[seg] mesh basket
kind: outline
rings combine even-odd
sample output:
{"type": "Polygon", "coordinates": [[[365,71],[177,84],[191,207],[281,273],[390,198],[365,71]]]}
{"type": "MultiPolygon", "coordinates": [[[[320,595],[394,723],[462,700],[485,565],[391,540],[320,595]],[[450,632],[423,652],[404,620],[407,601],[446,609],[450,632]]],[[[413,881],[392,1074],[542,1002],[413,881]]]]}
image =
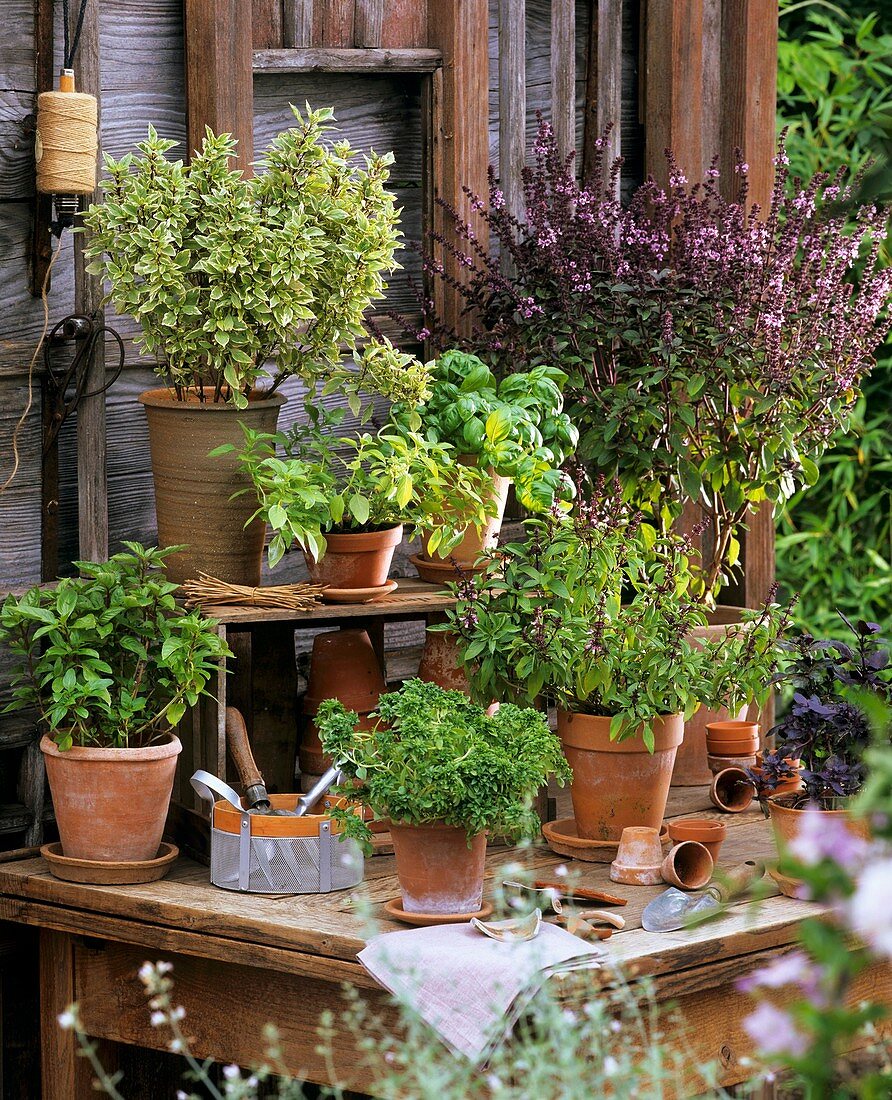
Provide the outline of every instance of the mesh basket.
{"type": "Polygon", "coordinates": [[[275,837],[253,836],[250,831],[252,816],[243,814],[241,830],[237,835],[211,826],[211,882],[220,888],[251,893],[287,894],[324,893],[351,887],[363,880],[364,856],[355,840],[332,834],[330,819],[320,819],[318,836],[275,837]]]}

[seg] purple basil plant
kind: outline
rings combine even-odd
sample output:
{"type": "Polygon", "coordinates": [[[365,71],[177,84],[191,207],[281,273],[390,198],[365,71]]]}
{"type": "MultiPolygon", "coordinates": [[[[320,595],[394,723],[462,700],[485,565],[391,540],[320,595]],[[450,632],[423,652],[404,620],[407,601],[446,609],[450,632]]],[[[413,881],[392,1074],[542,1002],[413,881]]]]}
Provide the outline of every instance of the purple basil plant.
{"type": "Polygon", "coordinates": [[[770,732],[776,739],[776,750],[765,754],[761,768],[751,774],[761,796],[770,795],[782,780],[793,778],[796,771],[790,762],[801,761],[801,777],[805,789],[799,801],[816,803],[823,808],[833,808],[834,800],[858,793],[864,778],[862,757],[872,735],[868,716],[859,702],[860,692],[886,703],[892,701],[889,653],[878,624],[862,621],[853,624],[843,616],[854,637],[852,643],[818,640],[806,633],[780,645],[788,653],[788,665],[774,680],[792,687],[794,692],[789,712],[770,732]]]}
{"type": "Polygon", "coordinates": [[[889,326],[886,308],[892,274],[877,263],[886,213],[875,207],[850,208],[854,182],[821,174],[806,182],[790,178],[782,142],[770,206],[764,211],[748,200],[747,165],[738,162],[734,179],[721,183],[715,162],[701,182],[690,184],[668,151],[668,188],[647,179],[624,206],[617,197],[620,163],[608,164],[602,152],[584,185],[575,178],[574,158],[558,155],[549,124],[542,123],[524,179],[526,217],[520,222],[509,214],[493,177],[488,198],[469,196],[490,240],[446,206],[464,249],[436,235],[427,273],[452,285],[463,299],[470,335],[444,324],[426,300],[425,331],[439,346],[464,346],[505,374],[545,361],[568,374],[568,409],[580,430],[579,455],[590,468],[620,480],[624,494],[655,526],[666,530],[677,518],[685,498],[698,504],[709,531],[701,575],[701,598],[711,599],[737,562],[740,532],[751,509],[765,500],[780,502],[819,476],[816,462],[846,419],[889,326]],[[456,279],[442,263],[443,249],[453,254],[462,275],[456,279]]]}

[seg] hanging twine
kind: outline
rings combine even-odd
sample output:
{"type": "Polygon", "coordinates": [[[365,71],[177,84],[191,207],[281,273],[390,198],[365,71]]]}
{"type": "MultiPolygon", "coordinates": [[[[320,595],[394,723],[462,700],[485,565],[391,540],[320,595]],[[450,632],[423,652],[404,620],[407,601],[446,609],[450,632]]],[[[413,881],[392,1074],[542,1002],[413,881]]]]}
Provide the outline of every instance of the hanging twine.
{"type": "Polygon", "coordinates": [[[98,118],[97,99],[91,95],[74,91],[59,90],[39,94],[35,154],[38,192],[65,195],[90,194],[96,189],[96,166],[98,146],[98,118]]]}

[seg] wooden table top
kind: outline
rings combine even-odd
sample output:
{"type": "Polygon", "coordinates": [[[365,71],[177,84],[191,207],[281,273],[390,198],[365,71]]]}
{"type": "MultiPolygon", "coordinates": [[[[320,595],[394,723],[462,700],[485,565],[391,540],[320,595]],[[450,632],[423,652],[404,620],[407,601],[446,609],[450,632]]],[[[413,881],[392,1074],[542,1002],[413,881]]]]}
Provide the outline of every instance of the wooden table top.
{"type": "MultiPolygon", "coordinates": [[[[354,889],[327,894],[278,897],[239,894],[210,886],[207,868],[181,857],[167,878],[155,883],[129,886],[88,886],[53,879],[41,857],[0,863],[0,918],[94,936],[336,979],[347,978],[361,985],[373,984],[354,959],[370,934],[406,927],[386,918],[382,904],[399,894],[392,855],[367,859],[365,881],[354,889]]],[[[629,900],[619,911],[628,923],[606,943],[610,956],[639,974],[658,975],[759,952],[792,942],[802,916],[819,912],[820,906],[781,897],[769,878],[764,880],[769,896],[757,905],[739,903],[720,919],[672,933],[648,933],[641,928],[641,913],[646,904],[667,887],[633,887],[609,882],[608,865],[567,861],[540,843],[527,849],[492,846],[487,855],[486,880],[490,885],[516,872],[517,863],[537,872],[536,877],[552,879],[557,866],[567,865],[577,884],[609,891],[629,900]]],[[[729,827],[718,866],[727,868],[750,858],[770,860],[775,854],[769,827],[758,808],[741,815],[721,815],[705,808],[706,788],[675,788],[670,799],[669,817],[706,816],[723,820],[729,827]]]]}

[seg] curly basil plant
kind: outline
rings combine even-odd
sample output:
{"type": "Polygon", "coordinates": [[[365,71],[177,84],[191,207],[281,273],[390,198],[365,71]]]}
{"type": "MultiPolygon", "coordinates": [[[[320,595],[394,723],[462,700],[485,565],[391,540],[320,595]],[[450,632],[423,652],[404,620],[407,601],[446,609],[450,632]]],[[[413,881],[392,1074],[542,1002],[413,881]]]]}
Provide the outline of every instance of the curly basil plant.
{"type": "Polygon", "coordinates": [[[163,560],[179,548],[147,549],[134,542],[104,563],[76,562],[82,576],[61,579],[55,587],[35,587],[19,597],[9,595],[0,608],[0,637],[23,662],[14,679],[14,695],[5,712],[32,707],[62,751],[74,745],[108,748],[140,748],[167,734],[204,693],[223,659],[232,655],[210,621],[196,611],[185,612],[173,599],[178,586],[165,580],[163,560]]]}
{"type": "MultiPolygon", "coordinates": [[[[357,728],[358,716],[333,699],[322,702],[316,719],[324,751],[341,764],[348,781],[338,792],[353,803],[370,807],[377,816],[417,826],[440,821],[466,830],[469,840],[485,830],[514,838],[539,835],[540,821],[532,806],[533,796],[552,774],[562,783],[571,778],[558,738],[549,730],[545,714],[507,704],[491,716],[459,692],[445,690],[434,684],[415,679],[406,682],[399,691],[381,696],[375,726],[369,730],[357,728]]],[[[348,808],[332,811],[349,835],[367,844],[371,834],[362,819],[348,808]]]]}

